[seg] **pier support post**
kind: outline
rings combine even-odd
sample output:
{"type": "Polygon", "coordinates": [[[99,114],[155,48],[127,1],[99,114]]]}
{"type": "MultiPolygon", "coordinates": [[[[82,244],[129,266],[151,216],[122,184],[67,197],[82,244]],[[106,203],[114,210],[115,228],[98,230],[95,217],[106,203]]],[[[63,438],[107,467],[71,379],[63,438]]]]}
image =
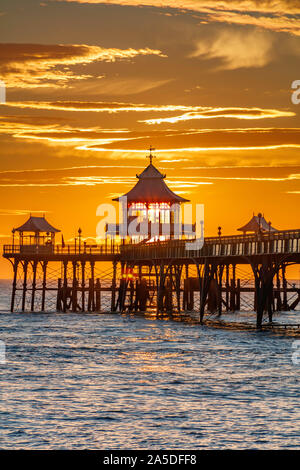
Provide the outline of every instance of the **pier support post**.
{"type": "Polygon", "coordinates": [[[65,261],[63,263],[63,275],[64,279],[63,284],[63,312],[65,313],[67,309],[67,300],[68,282],[68,263],[69,262],[65,261]]]}
{"type": "Polygon", "coordinates": [[[81,264],[81,289],[82,295],[81,302],[82,300],[81,309],[83,313],[85,310],[85,261],[82,261],[81,264]]]}
{"type": "Polygon", "coordinates": [[[211,263],[210,263],[206,260],[204,265],[202,281],[201,282],[200,272],[200,268],[198,264],[197,265],[198,274],[200,285],[200,322],[202,325],[205,310],[205,306],[207,301],[207,298],[211,281],[215,278],[215,274],[217,269],[217,264],[211,263]]]}
{"type": "Polygon", "coordinates": [[[77,285],[78,287],[76,271],[77,265],[76,261],[73,261],[72,264],[73,270],[72,289],[72,312],[76,312],[77,310],[77,285]]]}
{"type": "Polygon", "coordinates": [[[94,294],[92,283],[91,277],[90,279],[89,277],[88,284],[88,301],[87,310],[88,312],[93,311],[92,306],[92,297],[94,294]]]}
{"type": "Polygon", "coordinates": [[[10,311],[13,312],[14,312],[14,307],[15,299],[17,284],[17,277],[19,261],[15,259],[13,265],[13,278],[12,291],[11,302],[11,306],[10,311]]]}
{"type": "Polygon", "coordinates": [[[286,270],[286,266],[283,262],[282,267],[282,279],[283,297],[283,310],[288,311],[289,309],[289,307],[287,299],[287,289],[286,270]]]}
{"type": "Polygon", "coordinates": [[[57,293],[56,310],[57,312],[61,312],[62,310],[62,279],[60,278],[58,278],[57,293]]]}
{"type": "Polygon", "coordinates": [[[95,310],[95,263],[96,262],[92,261],[90,263],[91,270],[90,289],[90,309],[93,313],[95,310]]]}
{"type": "Polygon", "coordinates": [[[101,287],[100,280],[98,277],[96,280],[96,287],[95,291],[96,299],[96,303],[95,308],[97,312],[100,312],[101,310],[101,287]]]}
{"type": "Polygon", "coordinates": [[[113,271],[112,282],[111,301],[111,311],[114,312],[116,311],[116,284],[117,266],[117,261],[113,261],[113,271]]]}
{"type": "Polygon", "coordinates": [[[31,312],[35,311],[34,310],[35,295],[36,291],[36,283],[37,265],[37,261],[34,261],[32,265],[33,272],[32,287],[31,304],[31,312]]]}
{"type": "Polygon", "coordinates": [[[135,291],[134,286],[134,282],[131,278],[129,284],[129,291],[130,295],[129,300],[129,304],[128,308],[129,312],[132,312],[134,308],[134,295],[135,291]]]}
{"type": "Polygon", "coordinates": [[[222,265],[220,264],[216,272],[217,283],[218,287],[218,296],[217,300],[218,304],[218,315],[221,316],[222,314],[222,283],[223,279],[224,265],[222,265]]]}
{"type": "Polygon", "coordinates": [[[228,312],[230,310],[229,303],[229,270],[229,264],[226,264],[226,278],[225,282],[226,298],[226,311],[228,312]]]}
{"type": "Polygon", "coordinates": [[[204,315],[205,307],[209,286],[210,281],[209,276],[209,265],[207,261],[206,260],[203,269],[203,276],[201,279],[200,267],[198,263],[197,264],[197,268],[199,284],[200,294],[200,306],[199,310],[200,316],[200,322],[202,325],[204,315]]]}
{"type": "Polygon", "coordinates": [[[187,262],[185,265],[185,273],[183,283],[183,293],[182,306],[182,310],[185,311],[189,309],[188,306],[188,299],[189,293],[188,286],[189,280],[188,282],[189,276],[189,265],[187,262]]]}
{"type": "Polygon", "coordinates": [[[241,310],[240,309],[241,292],[240,279],[237,279],[236,294],[236,304],[235,306],[237,311],[241,310]]]}
{"type": "Polygon", "coordinates": [[[181,282],[182,266],[176,266],[176,264],[174,268],[175,270],[175,284],[176,292],[177,306],[177,310],[179,314],[181,310],[181,282]]]}
{"type": "Polygon", "coordinates": [[[41,307],[41,311],[44,311],[45,309],[46,288],[47,278],[47,261],[44,261],[42,264],[43,277],[42,284],[42,298],[41,307]]]}
{"type": "Polygon", "coordinates": [[[276,304],[276,309],[277,311],[281,311],[282,309],[281,292],[281,285],[279,273],[278,271],[276,274],[276,285],[277,289],[276,296],[277,301],[276,304]]]}
{"type": "Polygon", "coordinates": [[[164,289],[165,292],[163,310],[164,310],[169,313],[172,313],[173,309],[173,268],[172,264],[170,264],[167,269],[167,270],[164,289]]]}
{"type": "Polygon", "coordinates": [[[118,299],[119,305],[119,310],[122,314],[124,312],[125,308],[125,304],[127,289],[128,282],[127,279],[122,278],[120,281],[119,294],[119,301],[118,299]]]}
{"type": "Polygon", "coordinates": [[[157,273],[157,314],[158,314],[164,311],[166,306],[166,299],[167,295],[166,288],[166,277],[167,271],[165,266],[163,262],[162,262],[159,267],[159,273],[157,273]]]}
{"type": "Polygon", "coordinates": [[[29,261],[25,260],[23,266],[23,283],[22,300],[22,310],[24,313],[25,309],[26,296],[27,288],[27,282],[28,266],[28,262],[29,261]]]}
{"type": "Polygon", "coordinates": [[[265,310],[267,310],[269,319],[270,323],[272,320],[273,284],[273,278],[278,268],[275,263],[268,259],[263,258],[261,264],[255,263],[251,263],[251,264],[255,279],[256,300],[257,308],[256,310],[257,314],[257,328],[260,329],[262,325],[263,315],[265,310]]]}
{"type": "Polygon", "coordinates": [[[235,310],[236,312],[236,266],[234,263],[232,266],[232,278],[230,282],[230,311],[234,312],[235,310]]]}

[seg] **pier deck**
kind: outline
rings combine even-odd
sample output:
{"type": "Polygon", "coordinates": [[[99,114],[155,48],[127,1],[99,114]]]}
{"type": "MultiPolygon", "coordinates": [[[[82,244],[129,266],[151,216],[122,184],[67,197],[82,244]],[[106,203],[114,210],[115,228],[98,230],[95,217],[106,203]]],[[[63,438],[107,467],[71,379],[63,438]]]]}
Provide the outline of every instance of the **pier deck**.
{"type": "Polygon", "coordinates": [[[300,229],[248,235],[206,237],[202,248],[194,247],[187,249],[187,244],[192,240],[172,240],[161,242],[118,245],[114,243],[106,243],[99,245],[19,244],[3,245],[3,256],[12,263],[14,275],[12,293],[11,310],[14,311],[16,294],[21,291],[20,310],[26,311],[29,297],[30,311],[45,310],[47,305],[46,293],[52,291],[57,293],[56,309],[76,311],[98,311],[102,308],[101,297],[104,292],[111,294],[109,311],[143,311],[149,302],[160,312],[177,311],[178,313],[195,309],[194,295],[199,295],[199,307],[200,321],[203,321],[205,311],[234,311],[240,309],[241,292],[254,292],[254,307],[257,312],[257,326],[261,328],[263,315],[266,310],[271,321],[273,311],[296,308],[300,301],[300,290],[295,286],[289,286],[286,277],[286,266],[300,263],[300,229]],[[248,265],[253,274],[253,286],[242,286],[236,272],[237,265],[248,265]],[[107,262],[111,267],[111,272],[103,279],[96,272],[98,266],[104,266],[107,262]],[[49,279],[49,268],[54,262],[60,265],[60,275],[49,279]],[[42,293],[39,307],[35,304],[38,291],[42,293]],[[288,305],[288,293],[293,293],[295,297],[288,305]]]}

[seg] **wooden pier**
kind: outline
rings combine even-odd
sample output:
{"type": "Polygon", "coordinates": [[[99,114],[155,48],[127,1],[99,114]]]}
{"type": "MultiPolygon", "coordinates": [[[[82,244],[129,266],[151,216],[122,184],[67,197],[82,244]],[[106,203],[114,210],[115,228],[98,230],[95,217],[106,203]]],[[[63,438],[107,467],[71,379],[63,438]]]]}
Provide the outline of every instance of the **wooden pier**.
{"type": "Polygon", "coordinates": [[[300,263],[300,229],[267,234],[206,238],[203,247],[199,250],[187,250],[185,240],[171,240],[160,242],[120,245],[112,244],[75,246],[4,245],[3,256],[11,262],[13,269],[11,311],[46,311],[51,309],[47,303],[48,293],[55,294],[55,310],[65,312],[117,312],[143,311],[149,308],[158,312],[181,312],[198,310],[201,323],[204,319],[205,311],[221,313],[240,310],[242,293],[253,293],[253,306],[257,313],[257,328],[262,326],[263,313],[267,312],[270,322],[274,311],[295,309],[300,301],[300,289],[295,286],[289,286],[286,277],[286,266],[300,263]],[[236,273],[237,267],[248,265],[253,273],[253,286],[243,286],[236,273]],[[105,264],[110,275],[105,279],[95,272],[105,264]],[[293,302],[288,304],[288,294],[294,294],[293,302]],[[20,293],[18,306],[16,306],[16,295],[20,293]],[[56,264],[55,277],[51,274],[56,264]],[[102,303],[104,294],[106,298],[106,304],[102,303]],[[196,295],[199,299],[197,304],[195,300],[196,295]]]}
{"type": "Polygon", "coordinates": [[[102,244],[89,245],[82,241],[82,230],[78,229],[78,236],[73,245],[57,244],[54,238],[59,231],[51,225],[42,217],[31,217],[21,226],[13,230],[13,244],[4,246],[3,256],[12,263],[13,273],[11,311],[112,312],[142,312],[151,310],[158,314],[173,313],[180,315],[190,311],[198,312],[200,323],[204,321],[206,312],[217,312],[220,317],[224,312],[240,311],[244,295],[252,294],[252,305],[247,309],[256,311],[256,327],[262,328],[264,312],[271,323],[274,311],[283,311],[296,309],[300,302],[300,288],[287,282],[286,271],[288,266],[300,263],[300,230],[276,230],[260,213],[239,229],[244,235],[221,236],[221,227],[218,227],[218,237],[206,237],[202,247],[196,243],[191,248],[191,242],[195,241],[194,224],[184,225],[184,235],[179,239],[175,239],[176,230],[183,227],[180,223],[180,205],[190,201],[174,193],[165,183],[165,176],[152,163],[152,146],[149,157],[150,163],[137,178],[138,182],[127,194],[113,200],[121,202],[123,218],[127,221],[121,227],[117,224],[107,225],[106,237],[102,244]],[[148,229],[146,234],[129,235],[130,222],[138,215],[148,229]],[[253,281],[246,284],[240,274],[241,267],[248,269],[248,277],[253,281]],[[125,237],[120,245],[114,242],[125,230],[125,237]],[[19,240],[15,242],[15,233],[19,234],[19,240]]]}

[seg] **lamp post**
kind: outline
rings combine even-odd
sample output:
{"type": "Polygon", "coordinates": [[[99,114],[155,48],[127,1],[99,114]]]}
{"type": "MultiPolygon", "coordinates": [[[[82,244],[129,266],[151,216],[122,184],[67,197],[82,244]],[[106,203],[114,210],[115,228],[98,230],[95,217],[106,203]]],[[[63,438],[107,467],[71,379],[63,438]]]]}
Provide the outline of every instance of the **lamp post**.
{"type": "Polygon", "coordinates": [[[15,228],[12,229],[12,235],[13,247],[14,249],[15,235],[15,228]]]}
{"type": "Polygon", "coordinates": [[[78,234],[79,248],[79,254],[81,250],[81,235],[82,231],[80,227],[78,230],[78,234]]]}
{"type": "Polygon", "coordinates": [[[220,225],[218,228],[218,236],[221,237],[222,231],[221,233],[222,228],[220,225]]]}

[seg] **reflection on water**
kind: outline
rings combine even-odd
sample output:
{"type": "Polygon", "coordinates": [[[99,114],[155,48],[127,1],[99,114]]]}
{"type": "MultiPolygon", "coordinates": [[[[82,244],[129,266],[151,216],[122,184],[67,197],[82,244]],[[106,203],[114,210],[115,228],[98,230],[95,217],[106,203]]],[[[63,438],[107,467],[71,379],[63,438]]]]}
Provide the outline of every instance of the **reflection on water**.
{"type": "Polygon", "coordinates": [[[281,448],[299,448],[299,428],[300,420],[298,367],[291,363],[291,348],[292,338],[254,331],[233,331],[202,327],[192,324],[116,315],[50,314],[12,314],[2,313],[0,317],[1,339],[7,344],[7,364],[0,365],[1,381],[1,396],[2,448],[73,448],[121,449],[136,448],[152,449],[281,448]]]}

